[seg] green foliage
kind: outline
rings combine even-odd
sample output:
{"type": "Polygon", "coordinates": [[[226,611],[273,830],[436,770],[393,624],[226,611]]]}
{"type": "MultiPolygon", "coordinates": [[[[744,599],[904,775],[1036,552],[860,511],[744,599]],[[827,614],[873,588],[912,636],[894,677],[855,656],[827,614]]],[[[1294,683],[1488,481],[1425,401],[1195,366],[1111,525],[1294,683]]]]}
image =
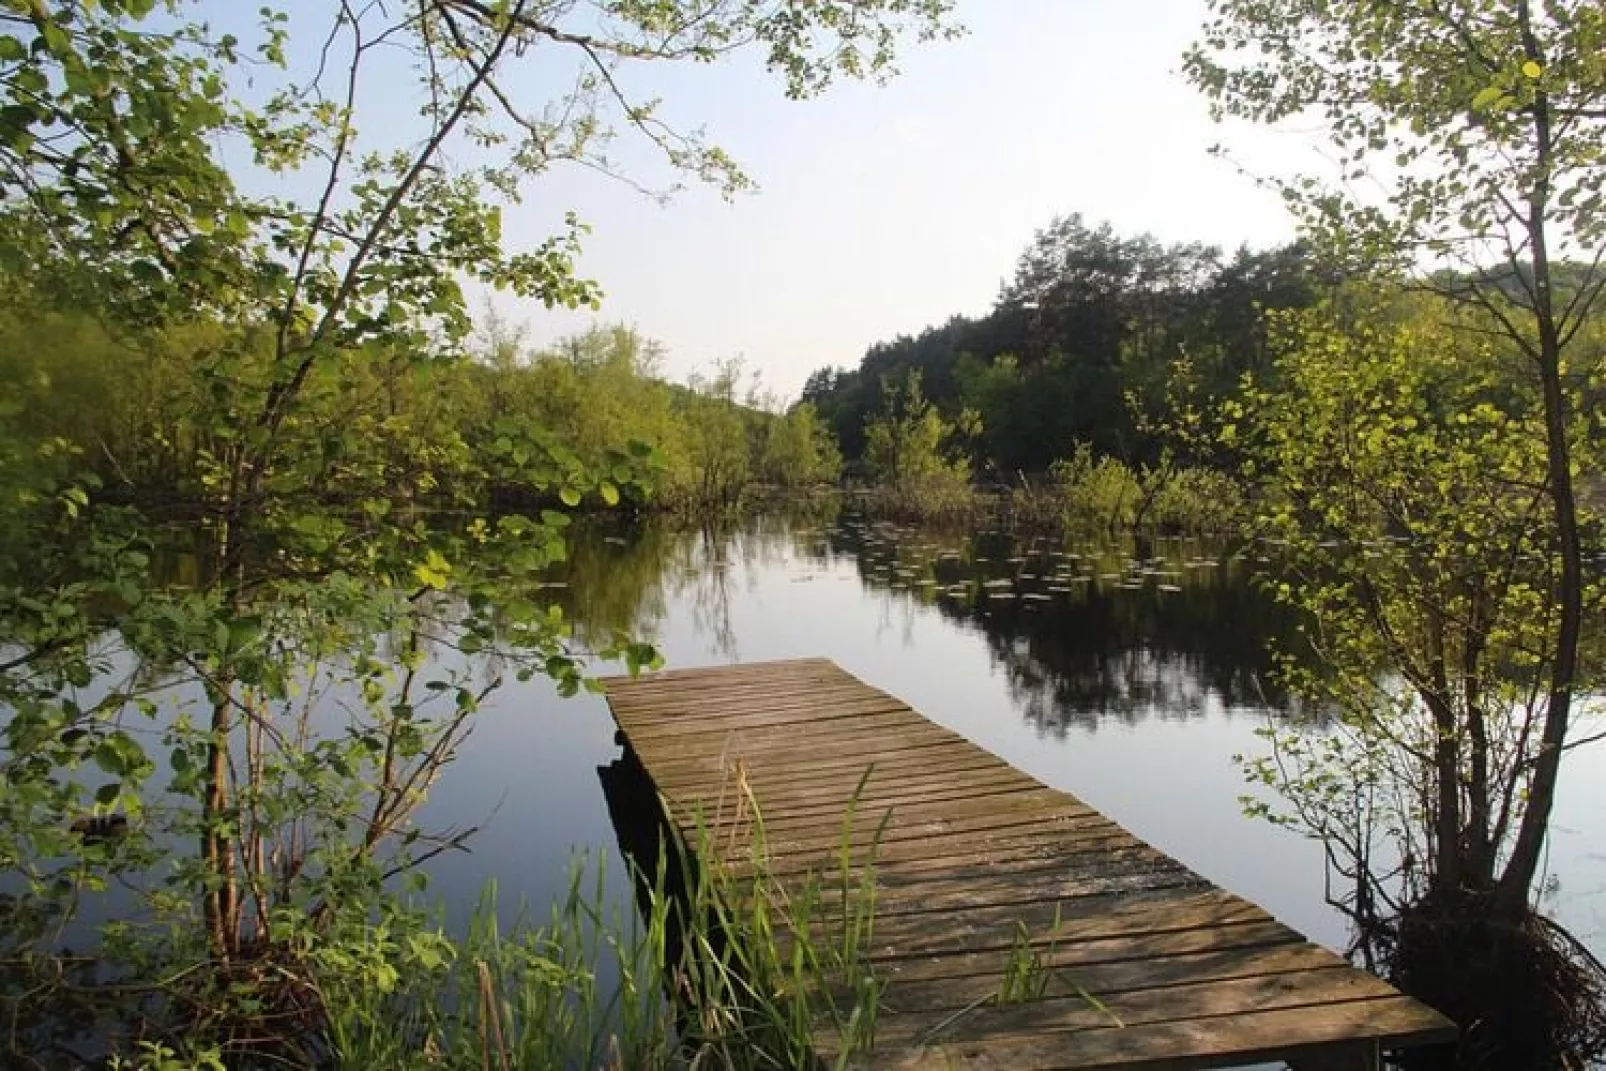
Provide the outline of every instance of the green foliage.
{"type": "Polygon", "coordinates": [[[1246,516],[1245,496],[1239,482],[1235,477],[1214,468],[1195,466],[1173,470],[1155,493],[1149,514],[1154,525],[1161,531],[1191,533],[1225,533],[1237,530],[1246,516]]]}
{"type": "Polygon", "coordinates": [[[1149,236],[1126,238],[1074,215],[1053,221],[1033,238],[991,312],[980,319],[956,317],[927,331],[872,346],[855,370],[821,369],[810,377],[802,394],[834,429],[850,463],[866,458],[865,425],[882,404],[881,383],[919,371],[925,396],[951,421],[968,408],[978,415],[982,429],[974,457],[976,472],[989,482],[1009,484],[1044,473],[1078,442],[1088,442],[1099,456],[1117,456],[1131,464],[1153,461],[1162,444],[1144,428],[1134,425],[1124,399],[1136,393],[1153,416],[1163,416],[1170,370],[1180,359],[1191,363],[1202,403],[1235,397],[1242,374],[1269,368],[1263,318],[1265,310],[1304,307],[1313,300],[1317,287],[1301,245],[1261,252],[1241,249],[1228,258],[1215,249],[1186,245],[1166,246],[1149,236]]]}
{"type": "Polygon", "coordinates": [[[883,385],[881,410],[865,425],[866,465],[870,477],[905,494],[943,496],[968,485],[968,461],[960,438],[978,431],[976,417],[967,413],[958,425],[949,423],[923,396],[920,373],[912,373],[899,385],[887,380],[883,385]]]}
{"type": "MultiPolygon", "coordinates": [[[[663,844],[653,873],[634,873],[640,917],[622,918],[606,910],[603,868],[572,867],[569,888],[544,925],[533,925],[521,914],[504,933],[497,919],[494,885],[483,897],[464,939],[453,941],[420,913],[389,904],[378,920],[360,914],[337,924],[311,944],[310,980],[325,997],[331,1066],[352,1068],[457,1066],[665,1068],[693,1064],[735,1068],[800,1067],[812,1060],[823,1018],[839,1032],[839,1067],[872,1038],[879,986],[866,957],[874,910],[873,866],[850,858],[858,814],[850,802],[840,833],[839,864],[800,882],[770,873],[762,812],[749,794],[735,814],[699,819],[694,843],[663,844]],[[609,971],[618,973],[618,987],[604,990],[599,979],[609,971]],[[688,886],[673,882],[670,873],[690,875],[688,886]]],[[[877,826],[867,845],[872,861],[882,830],[877,826]]]]}
{"type": "Polygon", "coordinates": [[[1218,114],[1272,123],[1307,110],[1321,119],[1339,151],[1343,180],[1365,177],[1376,166],[1391,175],[1376,199],[1312,177],[1285,181],[1285,196],[1330,251],[1352,257],[1369,271],[1382,259],[1398,264],[1424,247],[1453,264],[1505,275],[1516,262],[1540,256],[1530,224],[1546,232],[1557,260],[1569,249],[1588,259],[1606,232],[1606,204],[1602,200],[1606,84],[1600,77],[1601,40],[1606,39],[1606,15],[1597,4],[1578,0],[1536,6],[1524,0],[1474,0],[1447,8],[1370,3],[1213,0],[1213,19],[1185,61],[1188,76],[1209,95],[1218,114]]]}
{"type": "MultiPolygon", "coordinates": [[[[654,666],[657,652],[627,636],[590,635],[583,649],[544,576],[567,556],[564,507],[644,499],[669,467],[637,433],[705,432],[725,420],[707,450],[737,442],[748,466],[758,425],[731,397],[685,406],[641,374],[648,355],[635,337],[606,332],[576,340],[570,360],[520,367],[473,364],[470,282],[557,307],[595,306],[601,290],[577,274],[578,219],[519,248],[505,239],[501,214],[527,183],[563,161],[613,172],[605,146],[621,131],[640,133],[670,171],[733,192],[748,181],[719,148],[665,126],[614,71],[643,62],[705,62],[756,44],[793,96],[816,92],[836,77],[888,74],[895,42],[947,33],[948,0],[879,0],[857,5],[625,3],[581,11],[526,1],[331,8],[305,40],[290,40],[288,16],[265,8],[251,41],[213,30],[187,2],[42,0],[9,6],[0,24],[0,373],[21,389],[0,402],[0,863],[25,894],[0,903],[12,1055],[49,1055],[47,1031],[101,996],[109,1021],[84,1020],[116,1047],[129,1029],[187,1028],[143,1051],[147,1065],[242,1051],[283,1029],[284,1000],[304,1014],[318,997],[286,986],[296,967],[349,946],[317,944],[335,920],[361,916],[382,899],[387,879],[456,842],[420,831],[409,819],[501,677],[476,673],[482,655],[501,672],[552,677],[565,695],[583,687],[582,655],[654,666]],[[82,898],[117,882],[128,886],[139,910],[102,928],[88,963],[55,947],[82,898]],[[536,45],[545,69],[572,64],[549,108],[511,89],[536,45]],[[370,123],[375,80],[399,75],[414,81],[382,94],[421,105],[370,123]],[[426,670],[426,644],[469,655],[457,673],[426,670]],[[549,387],[590,407],[582,420],[547,402],[549,387]],[[179,562],[176,583],[158,575],[155,562],[179,562]]],[[[720,497],[747,479],[746,468],[720,480],[720,497]]],[[[385,981],[374,960],[344,966],[385,981]]]]}
{"type": "MultiPolygon", "coordinates": [[[[1527,375],[1510,374],[1513,390],[1529,389],[1526,411],[1497,410],[1511,419],[1540,412],[1543,423],[1523,425],[1544,447],[1543,470],[1524,477],[1546,503],[1549,561],[1557,577],[1530,609],[1548,626],[1517,671],[1536,669],[1531,726],[1539,742],[1514,838],[1493,899],[1508,921],[1525,911],[1538,875],[1564,749],[1573,730],[1576,695],[1590,672],[1580,661],[1587,593],[1576,481],[1579,427],[1584,417],[1576,377],[1598,375],[1602,354],[1594,324],[1602,291],[1600,244],[1606,236],[1606,87],[1600,59],[1606,16],[1598,3],[1482,0],[1449,5],[1215,0],[1203,40],[1186,57],[1187,74],[1211,97],[1216,114],[1272,123],[1297,115],[1318,117],[1337,153],[1338,175],[1284,180],[1279,187],[1326,259],[1358,274],[1422,275],[1426,287],[1479,315],[1457,325],[1471,332],[1470,353],[1489,335],[1500,340],[1500,357],[1525,364],[1527,375]]],[[[1435,892],[1453,898],[1484,884],[1491,842],[1501,844],[1505,826],[1486,815],[1472,816],[1470,859],[1454,843],[1461,820],[1452,781],[1460,747],[1483,753],[1476,721],[1464,724],[1440,709],[1435,759],[1441,798],[1434,805],[1435,892]]],[[[1435,635],[1391,634],[1386,616],[1374,622],[1407,667],[1425,656],[1416,641],[1436,643],[1435,635]]],[[[1401,452],[1416,449],[1418,426],[1402,423],[1374,431],[1401,452]]],[[[1503,442],[1476,409],[1460,414],[1492,442],[1503,442]]],[[[1492,808],[1482,776],[1468,806],[1492,808]]],[[[1463,563],[1470,567],[1483,557],[1475,529],[1463,563]]],[[[1437,553],[1449,560],[1461,554],[1455,542],[1437,542],[1437,553]]],[[[1441,539],[1446,533],[1430,526],[1424,538],[1441,539]]],[[[1464,474],[1448,461],[1448,478],[1464,474]]]]}
{"type": "MultiPolygon", "coordinates": [[[[1262,487],[1258,524],[1277,552],[1281,570],[1274,592],[1309,615],[1323,671],[1290,672],[1291,683],[1338,714],[1338,729],[1332,733],[1276,732],[1276,756],[1255,763],[1254,776],[1283,790],[1292,808],[1289,818],[1327,841],[1355,896],[1493,889],[1510,854],[1537,767],[1552,662],[1558,578],[1556,541],[1546,494],[1546,451],[1542,412],[1518,358],[1473,315],[1436,302],[1362,300],[1282,323],[1284,390],[1251,392],[1243,428],[1234,425],[1262,487]],[[1372,859],[1412,859],[1403,872],[1368,871],[1372,859]]],[[[1588,605],[1600,607],[1601,592],[1592,586],[1588,605]]]]}
{"type": "Polygon", "coordinates": [[[686,457],[690,476],[685,485],[685,496],[698,508],[719,510],[736,506],[752,478],[755,458],[756,414],[737,399],[744,373],[740,358],[716,362],[710,374],[699,374],[691,380],[691,395],[684,403],[689,420],[686,457]]]}
{"type": "Polygon", "coordinates": [[[1117,458],[1095,458],[1088,444],[1080,444],[1071,457],[1055,463],[1050,472],[1064,529],[1086,535],[1106,535],[1146,526],[1163,532],[1197,534],[1232,531],[1243,520],[1243,496],[1236,480],[1224,473],[1204,467],[1179,468],[1144,465],[1136,473],[1117,458]]]}
{"type": "Polygon", "coordinates": [[[810,403],[802,402],[770,422],[764,444],[761,460],[762,471],[767,482],[784,487],[805,487],[834,482],[842,471],[842,458],[833,437],[810,403]]]}
{"type": "Polygon", "coordinates": [[[1136,514],[1135,507],[1140,494],[1138,482],[1128,467],[1118,459],[1107,457],[1095,459],[1090,445],[1080,443],[1071,457],[1056,462],[1050,472],[1059,496],[1066,527],[1073,532],[1117,532],[1130,528],[1136,514]]]}

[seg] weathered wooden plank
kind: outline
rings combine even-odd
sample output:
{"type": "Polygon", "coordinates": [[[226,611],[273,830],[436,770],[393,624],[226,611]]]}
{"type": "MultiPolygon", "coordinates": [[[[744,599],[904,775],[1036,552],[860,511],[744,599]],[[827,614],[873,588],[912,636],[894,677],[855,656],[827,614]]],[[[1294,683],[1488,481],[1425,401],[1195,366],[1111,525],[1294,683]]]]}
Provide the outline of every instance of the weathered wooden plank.
{"type": "Polygon", "coordinates": [[[966,902],[1000,904],[1075,895],[1080,883],[1089,880],[1165,874],[1201,880],[1190,870],[1162,854],[1138,846],[1125,850],[1084,854],[1059,860],[1052,867],[1038,862],[997,867],[962,866],[943,871],[931,871],[917,875],[887,875],[881,867],[869,870],[878,906],[889,915],[905,904],[918,911],[923,903],[932,911],[966,902]]]}
{"type": "Polygon", "coordinates": [[[850,686],[810,687],[805,689],[759,688],[730,697],[717,694],[692,700],[683,699],[647,698],[619,701],[619,712],[637,722],[637,729],[688,729],[699,723],[744,722],[781,712],[803,720],[840,707],[858,704],[893,711],[911,712],[907,705],[892,697],[850,686]]]}
{"type": "Polygon", "coordinates": [[[957,1019],[941,1010],[879,1016],[877,1023],[877,1043],[897,1046],[1014,1035],[1097,1029],[1109,1026],[1135,1027],[1149,1024],[1240,1015],[1251,1012],[1347,1003],[1393,996],[1397,991],[1378,978],[1343,965],[1327,965],[1316,969],[1100,994],[1096,1003],[1080,993],[983,1007],[957,1019]]]}
{"type": "MultiPolygon", "coordinates": [[[[1007,871],[955,878],[945,873],[931,873],[929,880],[888,885],[876,869],[865,874],[869,881],[852,877],[842,882],[837,871],[821,871],[816,886],[837,903],[844,894],[854,906],[870,898],[877,918],[884,921],[898,915],[1068,900],[1074,897],[1113,892],[1186,886],[1205,887],[1203,880],[1174,861],[1152,852],[1147,856],[1135,853],[1113,858],[1090,855],[1082,866],[1007,871]]],[[[788,889],[800,888],[802,883],[786,883],[788,889]]]]}
{"type": "Polygon", "coordinates": [[[783,752],[767,755],[690,754],[680,757],[654,756],[653,780],[659,785],[670,784],[689,786],[733,780],[741,770],[752,783],[785,783],[824,780],[844,780],[854,784],[865,772],[944,769],[959,770],[999,768],[1000,760],[954,736],[936,736],[925,742],[904,738],[897,753],[878,753],[868,760],[863,745],[836,751],[811,752],[809,763],[799,763],[796,754],[783,752]]]}
{"type": "Polygon", "coordinates": [[[631,742],[639,756],[656,749],[661,757],[725,755],[733,759],[746,750],[758,750],[769,744],[789,741],[795,746],[804,725],[817,740],[834,741],[851,737],[895,741],[906,735],[937,735],[945,731],[907,710],[856,708],[820,716],[818,726],[803,719],[695,728],[687,730],[672,728],[636,733],[631,742]]]}
{"type": "Polygon", "coordinates": [[[914,823],[944,820],[963,807],[966,818],[1009,811],[1033,813],[1064,806],[1064,801],[1038,788],[1007,784],[956,789],[933,800],[913,794],[889,799],[867,798],[848,808],[852,790],[844,788],[823,798],[804,798],[782,807],[760,807],[733,793],[711,799],[696,798],[670,809],[677,820],[740,836],[747,835],[774,848],[781,836],[797,835],[809,830],[836,837],[846,828],[865,830],[904,828],[914,823]]]}
{"type": "Polygon", "coordinates": [[[1022,929],[1035,943],[1172,932],[1244,921],[1266,921],[1270,917],[1261,909],[1238,897],[1194,883],[1167,888],[1087,895],[1050,903],[979,906],[970,910],[893,914],[878,920],[874,932],[874,954],[880,958],[920,956],[949,951],[975,951],[1013,947],[1022,929]]]}
{"type": "MultiPolygon", "coordinates": [[[[1157,934],[1083,940],[1063,940],[1050,944],[1037,944],[1033,949],[1046,967],[1077,969],[1104,964],[1154,960],[1174,956],[1305,943],[1303,936],[1281,923],[1256,920],[1157,934]]],[[[999,970],[1006,958],[998,952],[952,953],[906,959],[887,964],[882,973],[886,983],[899,986],[991,974],[999,970]]]]}
{"type": "MultiPolygon", "coordinates": [[[[1074,964],[1048,952],[1040,953],[1043,995],[1054,997],[1076,997],[1085,992],[1104,1002],[1114,993],[1184,984],[1244,979],[1268,975],[1348,966],[1334,953],[1303,941],[1288,941],[1268,945],[1093,964],[1074,964]]],[[[880,1003],[884,1011],[899,1015],[966,1008],[979,1001],[995,1001],[1003,991],[1007,955],[991,956],[990,969],[963,976],[919,982],[900,978],[885,989],[880,1003]]]]}
{"type": "MultiPolygon", "coordinates": [[[[1030,782],[1000,777],[975,784],[956,782],[927,790],[911,782],[896,783],[856,793],[854,786],[840,783],[821,789],[798,792],[778,799],[773,793],[755,794],[756,804],[749,802],[745,811],[761,813],[768,828],[817,820],[838,826],[850,811],[856,822],[877,822],[888,813],[909,817],[919,808],[974,811],[974,807],[994,797],[1063,802],[1063,797],[1030,782]]],[[[716,804],[723,804],[723,812],[729,816],[734,793],[728,789],[717,794],[685,793],[682,809],[689,813],[714,814],[716,804]]]]}
{"type": "MultiPolygon", "coordinates": [[[[993,763],[971,767],[917,767],[912,769],[843,767],[832,776],[809,779],[794,778],[782,770],[764,774],[747,771],[744,778],[758,804],[769,814],[819,801],[840,811],[855,802],[860,810],[909,798],[931,801],[948,798],[962,799],[965,790],[987,791],[1005,786],[1047,792],[1045,786],[1020,772],[993,763]]],[[[687,802],[727,795],[732,786],[742,778],[734,774],[722,780],[693,782],[683,779],[672,780],[678,796],[687,802]]]]}
{"type": "MultiPolygon", "coordinates": [[[[897,893],[897,888],[924,879],[940,880],[952,872],[982,870],[1001,879],[1074,865],[1080,860],[1101,860],[1141,846],[1140,842],[1111,823],[1106,828],[1117,832],[1106,834],[1099,831],[1073,839],[1057,838],[1010,841],[976,850],[974,842],[966,841],[958,848],[936,850],[956,853],[932,857],[919,854],[918,846],[892,845],[892,850],[872,858],[867,848],[850,853],[845,871],[839,851],[768,861],[762,866],[724,862],[721,867],[738,890],[760,880],[773,888],[795,891],[810,887],[827,890],[840,896],[845,890],[857,898],[867,875],[877,883],[882,913],[895,913],[905,898],[897,893]]],[[[720,850],[727,849],[727,842],[719,841],[720,850]]]]}
{"type": "MultiPolygon", "coordinates": [[[[853,1067],[908,1071],[930,1068],[963,1068],[969,1071],[1100,1071],[1118,1068],[1124,1071],[1182,1071],[1297,1058],[1369,1037],[1400,1047],[1436,1043],[1454,1039],[1454,1027],[1441,1017],[1426,1015],[1421,1003],[1399,994],[1333,1005],[1251,1010],[1234,1015],[1188,1018],[1153,1024],[1110,1026],[1072,1033],[1036,1033],[963,1041],[906,1049],[900,1054],[879,1042],[876,1051],[856,1060],[853,1067]]],[[[822,1033],[816,1048],[829,1057],[835,1050],[836,1038],[822,1033]]]]}
{"type": "MultiPolygon", "coordinates": [[[[737,908],[756,896],[755,883],[800,927],[803,897],[814,897],[807,919],[812,937],[831,934],[845,905],[856,911],[868,881],[875,919],[866,955],[886,984],[875,1052],[861,1066],[1094,1067],[1208,1067],[1268,1058],[1351,1061],[1386,1044],[1438,1039],[1454,1028],[1439,1016],[1276,922],[1254,904],[1222,891],[1068,794],[1051,789],[822,659],[664,672],[605,681],[616,719],[684,835],[713,856],[702,861],[730,877],[737,908]],[[999,1005],[998,991],[1029,949],[1045,985],[1035,999],[999,1005]]],[[[816,1044],[828,1056],[836,1041],[822,1020],[816,1044]]],[[[784,952],[796,938],[783,928],[778,938],[784,952]]]]}
{"type": "Polygon", "coordinates": [[[1222,891],[1188,885],[1176,888],[1090,895],[1051,904],[981,908],[968,912],[926,912],[878,918],[868,952],[873,962],[884,963],[952,954],[1005,952],[1020,945],[1023,932],[1032,946],[1181,933],[1243,923],[1273,921],[1262,909],[1222,891]]]}
{"type": "Polygon", "coordinates": [[[1122,844],[1099,843],[1091,848],[1081,845],[1068,846],[1069,850],[1001,859],[987,858],[976,860],[960,858],[941,868],[916,868],[901,864],[891,863],[874,868],[876,887],[884,892],[894,892],[901,889],[934,890],[945,885],[964,885],[1002,877],[1011,880],[1025,880],[1038,873],[1069,875],[1095,872],[1126,865],[1150,868],[1163,865],[1181,867],[1177,861],[1148,845],[1130,837],[1122,844]]]}
{"type": "MultiPolygon", "coordinates": [[[[973,863],[986,858],[1032,856],[1043,858],[1081,846],[1095,851],[1138,843],[1133,836],[1106,819],[1090,818],[1076,828],[1059,829],[1028,825],[990,831],[949,833],[911,841],[894,841],[877,844],[856,843],[848,855],[853,865],[873,865],[878,871],[887,868],[940,870],[959,862],[973,863]]],[[[838,843],[826,848],[794,851],[783,857],[771,855],[764,860],[769,873],[780,875],[796,871],[835,867],[839,861],[838,843]]],[[[750,855],[739,859],[734,855],[722,861],[722,865],[736,873],[751,872],[750,855]]]]}
{"type": "MultiPolygon", "coordinates": [[[[798,763],[795,756],[768,765],[744,762],[743,766],[751,776],[763,776],[789,781],[833,778],[855,782],[867,772],[889,774],[900,771],[921,772],[936,770],[999,769],[1002,765],[998,758],[952,735],[928,745],[918,746],[905,743],[896,752],[875,754],[867,759],[863,749],[841,755],[811,754],[809,763],[798,763]]],[[[694,785],[702,779],[728,779],[736,774],[736,761],[715,755],[701,755],[665,762],[655,772],[659,781],[668,780],[694,785]]]]}
{"type": "MultiPolygon", "coordinates": [[[[731,733],[712,741],[647,741],[634,749],[646,764],[650,754],[654,760],[680,758],[701,754],[711,755],[732,763],[739,758],[750,761],[755,756],[786,756],[790,762],[800,765],[805,761],[795,733],[789,740],[785,735],[747,740],[739,733],[731,733]]],[[[825,754],[846,755],[857,751],[861,756],[877,747],[904,747],[915,741],[946,742],[956,737],[949,731],[928,723],[922,726],[898,727],[891,733],[887,727],[872,724],[836,731],[808,747],[810,755],[818,750],[825,754]]]]}
{"type": "MultiPolygon", "coordinates": [[[[862,799],[852,812],[854,828],[903,828],[909,825],[977,818],[986,815],[1012,813],[1033,815],[1077,809],[1082,813],[1097,813],[1079,803],[1067,803],[1065,795],[1034,785],[1009,784],[956,790],[962,794],[927,800],[915,795],[887,801],[862,799]]],[[[795,835],[810,828],[831,833],[843,829],[851,788],[822,796],[804,797],[790,807],[769,807],[761,801],[744,809],[733,808],[727,800],[722,814],[701,806],[701,798],[675,805],[671,810],[690,819],[700,815],[709,827],[736,826],[757,830],[759,814],[762,818],[762,826],[772,846],[780,834],[795,835]]]]}
{"type": "Polygon", "coordinates": [[[904,820],[895,815],[883,831],[878,831],[875,816],[868,816],[845,831],[836,823],[828,823],[799,830],[783,829],[769,830],[762,845],[749,845],[749,858],[758,855],[772,859],[798,855],[807,855],[838,848],[844,843],[855,846],[879,845],[877,854],[900,842],[973,834],[1000,837],[1019,830],[1034,835],[1090,825],[1109,824],[1107,820],[1082,804],[1074,801],[1032,811],[1014,808],[970,814],[948,814],[942,817],[917,816],[904,820]]]}
{"type": "Polygon", "coordinates": [[[825,731],[855,727],[845,723],[856,722],[862,725],[871,721],[887,727],[916,725],[926,721],[907,707],[888,700],[862,697],[844,697],[838,701],[822,704],[800,704],[789,706],[769,706],[759,699],[753,709],[735,712],[732,716],[691,716],[642,720],[632,734],[633,741],[641,743],[651,740],[693,740],[700,734],[758,734],[766,730],[788,730],[796,734],[799,726],[830,722],[830,726],[821,726],[825,731]]]}
{"type": "Polygon", "coordinates": [[[884,922],[907,915],[920,915],[935,912],[1019,907],[1039,903],[1045,898],[1068,902],[1076,897],[1172,889],[1201,889],[1209,886],[1203,879],[1175,863],[1147,867],[1135,865],[1103,868],[1096,872],[1073,875],[1037,874],[1026,880],[977,882],[930,890],[914,886],[878,894],[875,899],[876,917],[884,922]]]}
{"type": "MultiPolygon", "coordinates": [[[[774,835],[784,831],[794,832],[805,827],[818,827],[835,833],[848,823],[857,829],[872,829],[884,823],[897,828],[916,823],[942,823],[946,830],[968,829],[972,819],[1005,812],[1037,815],[1052,812],[1084,816],[1098,814],[1084,804],[1039,787],[1005,784],[976,787],[963,795],[927,800],[913,795],[877,802],[873,798],[861,800],[850,812],[847,803],[853,790],[845,787],[824,796],[805,796],[775,808],[753,803],[745,796],[731,792],[709,799],[699,796],[669,805],[671,813],[678,821],[741,826],[758,834],[758,815],[763,815],[763,827],[774,848],[774,835]]],[[[956,787],[953,792],[966,793],[964,788],[956,787]]],[[[932,832],[944,831],[933,826],[932,832]]]]}

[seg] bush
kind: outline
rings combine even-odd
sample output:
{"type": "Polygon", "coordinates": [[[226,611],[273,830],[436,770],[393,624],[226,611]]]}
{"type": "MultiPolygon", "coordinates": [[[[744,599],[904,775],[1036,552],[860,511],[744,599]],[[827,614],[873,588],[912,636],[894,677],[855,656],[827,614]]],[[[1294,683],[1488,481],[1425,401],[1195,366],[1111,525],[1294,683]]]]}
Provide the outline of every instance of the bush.
{"type": "Polygon", "coordinates": [[[1137,479],[1126,465],[1113,457],[1094,458],[1089,444],[1080,443],[1071,457],[1055,462],[1049,471],[1058,489],[1063,523],[1068,530],[1084,533],[1118,531],[1131,527],[1137,518],[1137,509],[1142,493],[1137,479]]]}

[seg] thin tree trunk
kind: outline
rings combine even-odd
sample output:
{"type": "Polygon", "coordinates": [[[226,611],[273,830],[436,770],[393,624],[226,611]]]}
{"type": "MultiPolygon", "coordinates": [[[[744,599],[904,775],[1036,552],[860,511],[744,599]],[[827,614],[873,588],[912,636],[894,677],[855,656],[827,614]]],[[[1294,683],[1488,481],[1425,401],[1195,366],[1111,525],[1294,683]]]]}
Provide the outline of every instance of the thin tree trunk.
{"type": "Polygon", "coordinates": [[[214,697],[210,727],[212,737],[208,745],[203,813],[202,853],[205,873],[210,886],[203,892],[203,917],[213,957],[220,963],[227,964],[233,947],[231,920],[235,917],[236,880],[232,839],[218,832],[230,800],[227,776],[228,745],[227,738],[232,728],[231,696],[227,693],[232,684],[226,678],[218,682],[219,693],[214,697]]]}
{"type": "Polygon", "coordinates": [[[1487,597],[1480,586],[1471,596],[1468,623],[1463,633],[1462,686],[1470,769],[1467,787],[1467,825],[1465,851],[1469,883],[1480,890],[1493,886],[1495,863],[1490,835],[1492,802],[1489,765],[1490,745],[1483,706],[1480,672],[1484,641],[1489,625],[1483,612],[1487,597]]]}
{"type": "MultiPolygon", "coordinates": [[[[1576,675],[1582,611],[1581,553],[1568,438],[1568,412],[1561,376],[1561,345],[1554,310],[1546,230],[1553,140],[1548,96],[1540,89],[1532,107],[1536,153],[1537,178],[1529,199],[1527,227],[1534,274],[1534,315],[1539,336],[1538,359],[1543,399],[1548,475],[1560,568],[1558,624],[1545,716],[1527,802],[1513,850],[1499,884],[1498,903],[1503,910],[1514,913],[1526,906],[1537,873],[1555,796],[1563,745],[1566,739],[1576,675]]],[[[1543,66],[1546,60],[1533,33],[1529,0],[1519,0],[1517,7],[1526,58],[1543,66]]]]}
{"type": "MultiPolygon", "coordinates": [[[[230,735],[233,729],[234,674],[230,665],[222,664],[214,684],[202,804],[202,861],[207,884],[202,893],[203,918],[213,958],[226,965],[235,946],[238,891],[233,838],[220,832],[231,801],[229,781],[230,735]]],[[[246,446],[237,444],[230,468],[229,487],[218,529],[216,566],[226,606],[236,607],[243,581],[243,500],[248,494],[254,469],[246,446]]]]}

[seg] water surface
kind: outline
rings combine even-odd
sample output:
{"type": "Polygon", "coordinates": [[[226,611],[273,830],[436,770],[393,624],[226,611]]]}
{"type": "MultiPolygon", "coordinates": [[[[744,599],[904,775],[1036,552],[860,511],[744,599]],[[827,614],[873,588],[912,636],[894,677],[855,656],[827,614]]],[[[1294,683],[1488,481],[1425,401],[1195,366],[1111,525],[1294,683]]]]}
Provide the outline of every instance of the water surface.
{"type": "MultiPolygon", "coordinates": [[[[1287,713],[1288,700],[1270,685],[1268,643],[1295,644],[1294,623],[1254,587],[1250,561],[1225,545],[1173,540],[1105,547],[1012,538],[1002,533],[943,534],[864,523],[771,515],[729,529],[678,531],[652,524],[628,531],[577,530],[571,561],[554,592],[581,626],[632,629],[656,642],[672,667],[822,655],[1057,789],[1073,793],[1216,883],[1256,902],[1318,942],[1343,951],[1350,937],[1342,916],[1326,904],[1321,846],[1242,812],[1245,785],[1235,756],[1264,749],[1255,731],[1287,713]]],[[[480,827],[471,851],[432,862],[433,892],[460,919],[487,880],[496,878],[505,908],[520,899],[540,913],[564,886],[567,864],[579,853],[608,867],[615,902],[628,906],[628,891],[597,772],[619,754],[611,720],[599,696],[559,699],[549,685],[535,680],[499,691],[419,818],[422,823],[480,827]]],[[[1606,846],[1597,835],[1606,819],[1606,747],[1575,751],[1565,769],[1551,841],[1546,907],[1599,955],[1606,952],[1606,846]]]]}

